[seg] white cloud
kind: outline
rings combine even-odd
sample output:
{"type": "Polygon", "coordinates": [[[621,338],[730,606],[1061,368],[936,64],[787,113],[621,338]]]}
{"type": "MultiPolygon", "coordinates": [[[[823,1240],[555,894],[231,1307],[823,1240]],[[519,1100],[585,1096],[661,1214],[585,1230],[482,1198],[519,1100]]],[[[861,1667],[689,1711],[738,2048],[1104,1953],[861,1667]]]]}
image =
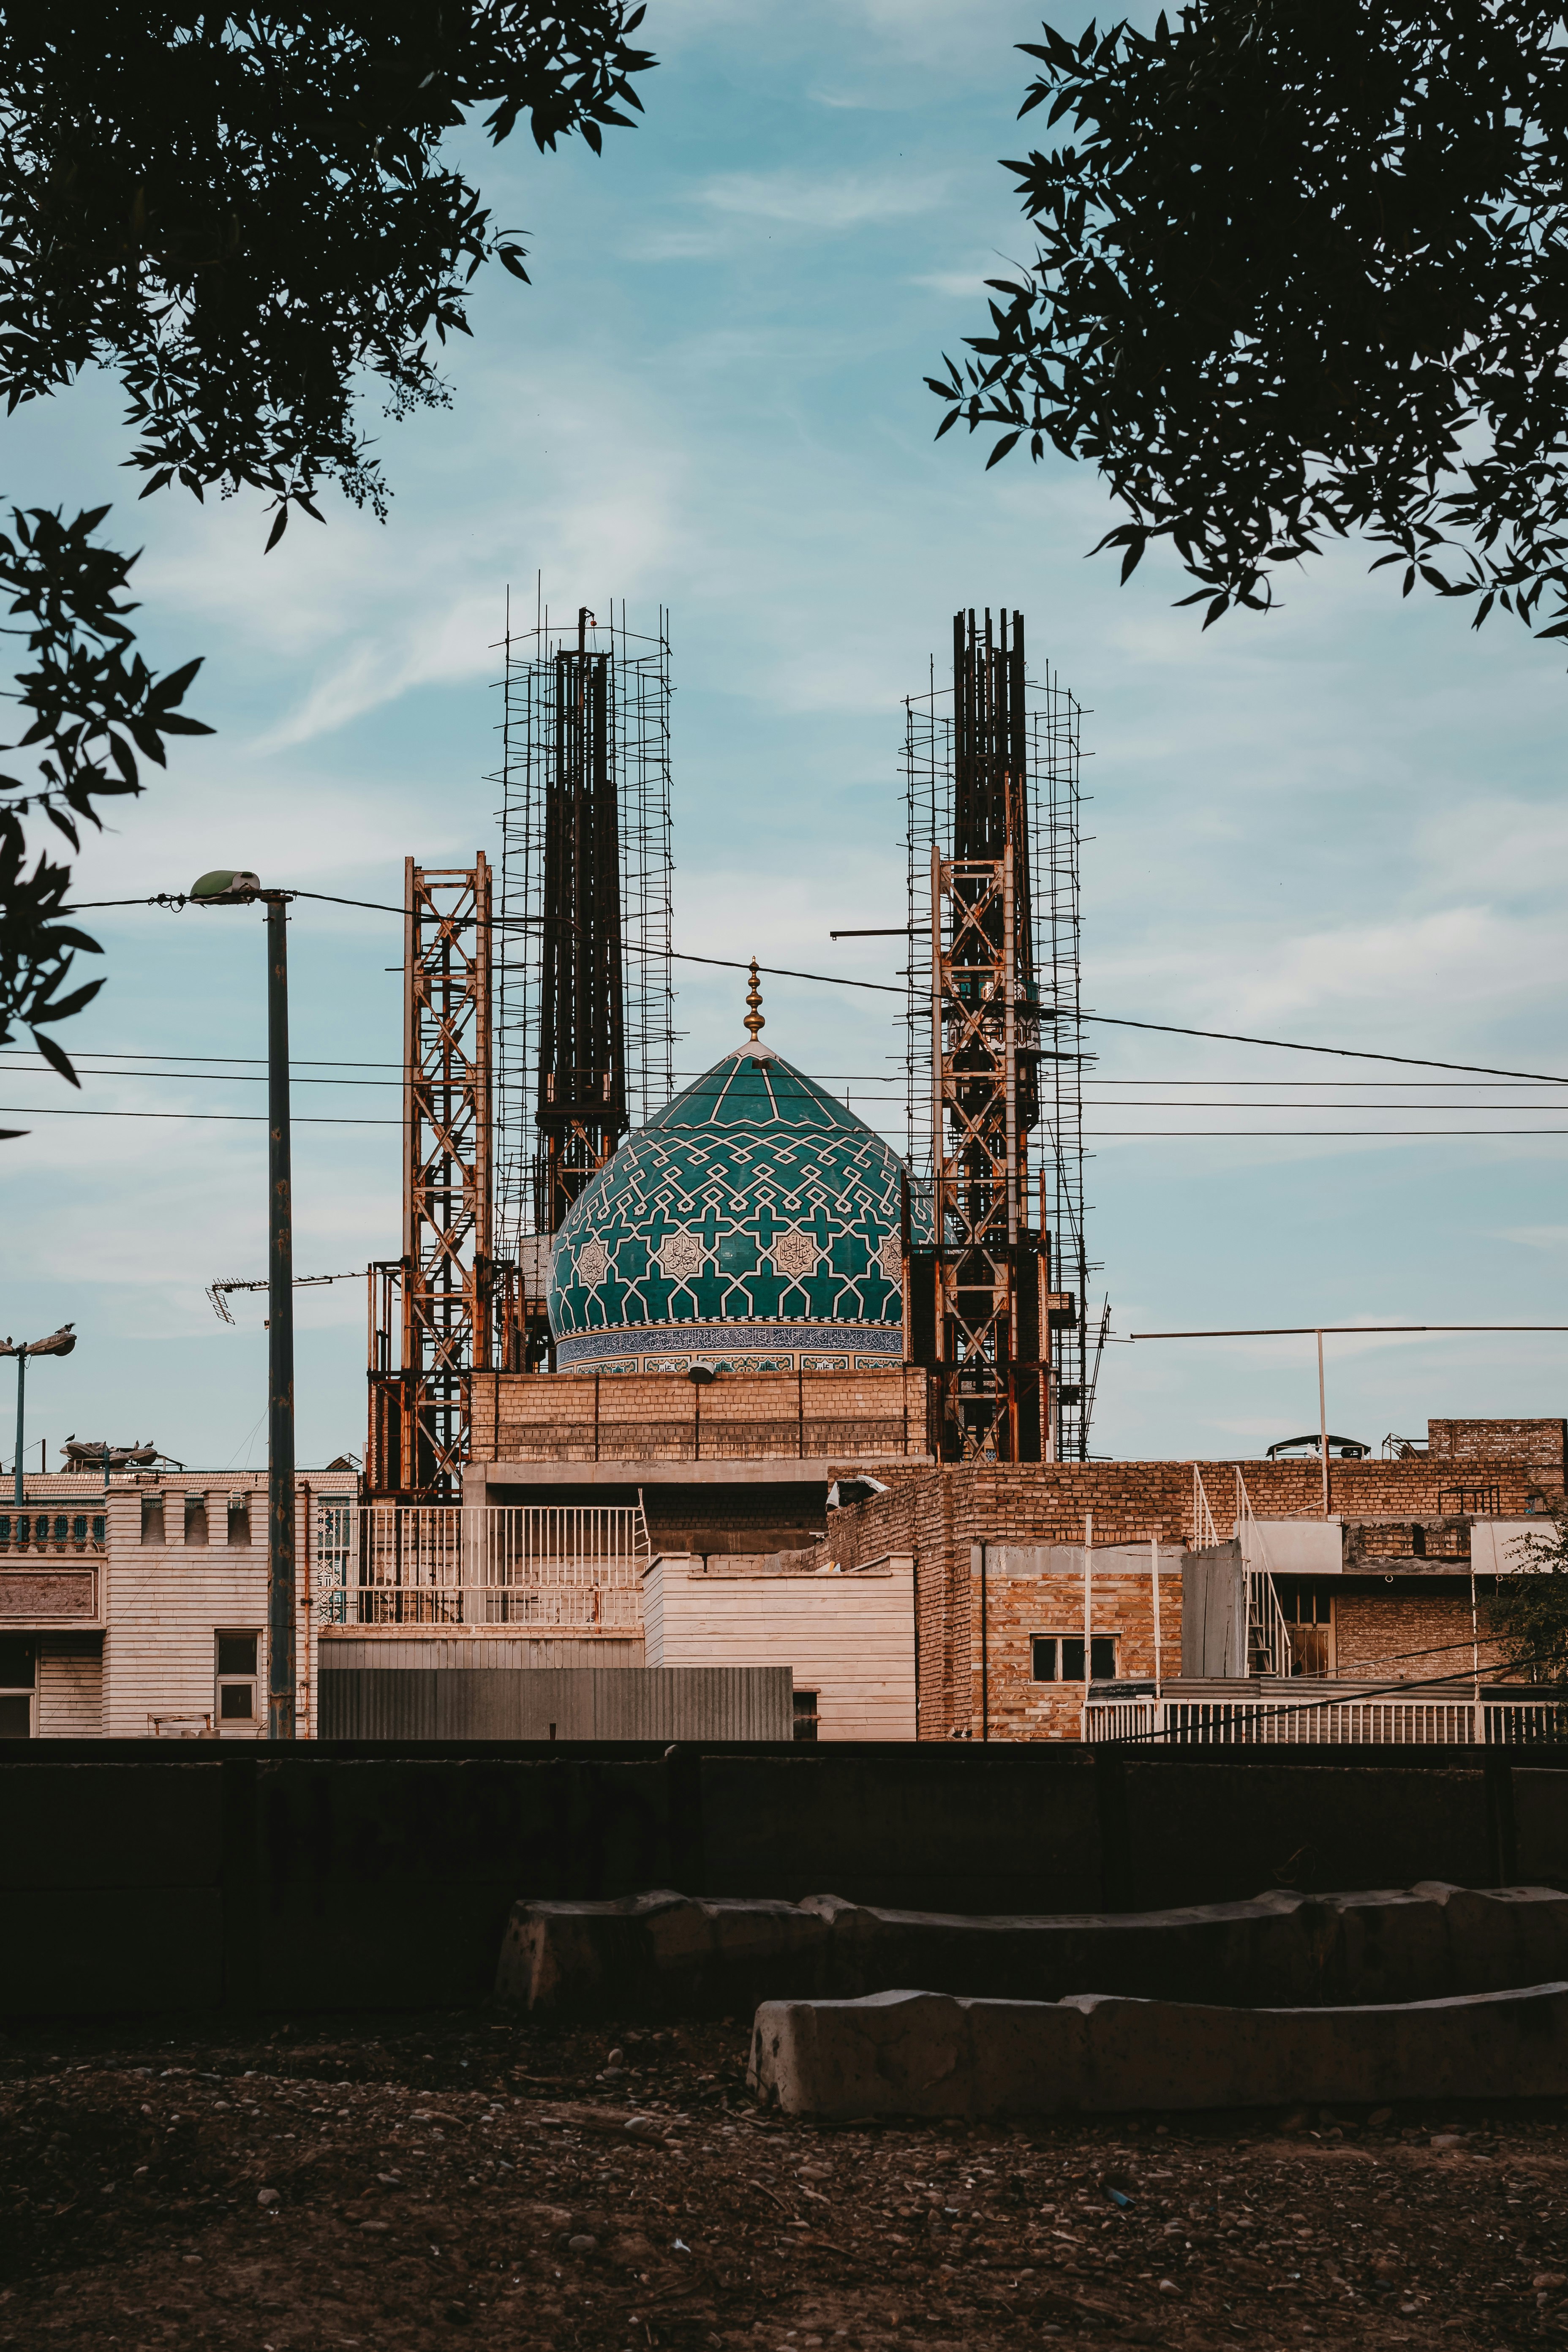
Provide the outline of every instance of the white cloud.
{"type": "Polygon", "coordinates": [[[787,170],[764,173],[734,172],[710,179],[696,193],[695,201],[716,212],[815,229],[839,231],[905,218],[937,208],[943,201],[947,178],[893,172],[821,173],[787,170]]]}

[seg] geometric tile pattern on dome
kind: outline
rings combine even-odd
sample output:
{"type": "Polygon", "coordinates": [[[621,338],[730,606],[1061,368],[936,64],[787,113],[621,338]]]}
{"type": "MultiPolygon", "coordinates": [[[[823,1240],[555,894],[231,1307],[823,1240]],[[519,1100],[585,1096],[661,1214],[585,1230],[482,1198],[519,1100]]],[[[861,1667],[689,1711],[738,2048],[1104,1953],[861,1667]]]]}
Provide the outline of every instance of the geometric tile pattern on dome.
{"type": "Polygon", "coordinates": [[[861,1118],[775,1054],[749,1046],[729,1055],[623,1144],[582,1194],[554,1240],[548,1305],[560,1368],[626,1362],[645,1351],[667,1363],[674,1349],[732,1360],[737,1346],[763,1350],[782,1368],[806,1369],[826,1346],[871,1348],[879,1361],[901,1354],[902,1302],[900,1228],[901,1161],[861,1118]]]}

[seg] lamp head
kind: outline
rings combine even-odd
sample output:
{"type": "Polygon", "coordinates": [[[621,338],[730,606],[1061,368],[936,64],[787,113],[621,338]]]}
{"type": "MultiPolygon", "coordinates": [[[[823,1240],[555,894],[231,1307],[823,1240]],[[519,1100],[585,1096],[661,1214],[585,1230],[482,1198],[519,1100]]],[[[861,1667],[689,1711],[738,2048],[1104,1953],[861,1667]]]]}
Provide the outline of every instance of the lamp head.
{"type": "Polygon", "coordinates": [[[54,1333],[16,1351],[29,1355],[68,1355],[73,1351],[77,1343],[73,1324],[67,1323],[54,1333]]]}
{"type": "Polygon", "coordinates": [[[251,903],[260,892],[261,887],[258,875],[247,869],[215,869],[204,874],[193,886],[188,897],[193,904],[251,903]]]}

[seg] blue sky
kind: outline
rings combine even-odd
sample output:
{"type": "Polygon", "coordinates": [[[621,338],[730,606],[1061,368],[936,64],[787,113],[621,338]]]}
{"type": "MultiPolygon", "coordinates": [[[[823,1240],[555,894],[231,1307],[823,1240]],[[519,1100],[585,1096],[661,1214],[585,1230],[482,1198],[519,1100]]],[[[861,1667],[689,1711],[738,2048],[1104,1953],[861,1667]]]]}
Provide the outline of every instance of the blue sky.
{"type": "MultiPolygon", "coordinates": [[[[21,502],[116,503],[109,532],[147,549],[138,577],[149,659],[206,658],[190,708],[215,725],[81,861],[84,898],[179,887],[217,863],[315,889],[395,900],[406,853],[438,865],[494,848],[496,654],[506,593],[672,612],[677,946],[885,979],[898,942],[828,943],[832,926],[901,919],[900,696],[919,687],[959,604],[1014,604],[1088,709],[1085,1001],[1100,1012],[1550,1072],[1563,1069],[1563,656],[1500,617],[1474,636],[1458,608],[1399,595],[1352,547],[1287,584],[1283,611],[1198,632],[1175,574],[1151,559],[1126,590],[1088,551],[1113,518],[1095,477],[1058,462],[983,470],[981,444],[931,439],[938,413],[921,379],[981,322],[980,280],[1030,248],[1006,173],[1037,14],[1005,0],[653,0],[646,121],[605,152],[470,149],[497,217],[528,233],[531,289],[495,274],[479,289],[473,341],[451,354],[452,409],[376,428],[395,498],[386,527],[329,500],[325,529],[297,523],[269,558],[254,501],[135,500],[115,386],[97,380],[8,421],[4,489],[21,502]]],[[[1121,1332],[1196,1325],[1568,1320],[1563,1116],[1554,1092],[1103,1029],[1091,1097],[1091,1236],[1121,1332]]],[[[265,1138],[257,1084],[194,1076],[91,1076],[79,1098],[10,1049],[4,1103],[181,1117],[37,1117],[0,1164],[5,1213],[0,1328],[30,1337],[74,1318],[82,1344],[29,1384],[32,1433],[147,1437],[193,1464],[264,1461],[262,1302],[219,1325],[205,1284],[264,1270],[265,1138]]],[[[397,1131],[396,1102],[383,1068],[400,1053],[396,922],[303,905],[292,928],[297,1270],[337,1273],[398,1247],[397,1131]]],[[[110,984],[68,1040],[79,1055],[259,1056],[265,1049],[259,918],[144,911],[100,918],[110,984]]],[[[1310,1341],[1115,1346],[1102,1373],[1095,1450],[1117,1455],[1251,1453],[1316,1422],[1310,1341]]],[[[1373,1442],[1438,1414],[1563,1412],[1562,1338],[1331,1340],[1330,1425],[1373,1442]]],[[[363,1444],[363,1291],[351,1283],[298,1298],[300,1459],[363,1444]]],[[[771,982],[768,1042],[821,1076],[889,1069],[899,1041],[877,996],[771,982]]],[[[679,967],[680,1066],[700,1069],[737,1036],[742,983],[679,967]]]]}

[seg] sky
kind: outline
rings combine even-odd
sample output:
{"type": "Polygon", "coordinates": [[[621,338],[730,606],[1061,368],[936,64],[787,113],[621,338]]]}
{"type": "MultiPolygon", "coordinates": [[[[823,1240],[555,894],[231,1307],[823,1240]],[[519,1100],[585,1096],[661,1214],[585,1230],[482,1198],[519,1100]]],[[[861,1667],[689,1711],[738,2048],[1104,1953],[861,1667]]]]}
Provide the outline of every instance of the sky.
{"type": "MultiPolygon", "coordinates": [[[[983,282],[1031,253],[1004,158],[1042,134],[1017,127],[1037,15],[1003,0],[652,0],[640,37],[658,56],[638,128],[540,158],[528,139],[462,145],[500,221],[524,233],[531,287],[493,270],[478,283],[472,339],[448,353],[452,406],[394,424],[365,409],[395,496],[385,526],[332,498],[268,556],[258,501],[137,497],[116,385],[95,377],[9,418],[0,489],[20,504],[115,504],[105,536],[138,546],[142,647],[157,668],[204,656],[187,707],[217,732],[182,746],[80,859],[81,899],[176,889],[220,864],[305,889],[398,903],[405,856],[437,866],[497,853],[497,646],[510,593],[564,611],[624,598],[632,627],[670,609],[676,947],[889,981],[899,941],[831,942],[830,929],[902,920],[901,697],[922,687],[959,606],[1012,606],[1085,708],[1084,1003],[1099,1013],[1545,1074],[1564,1073],[1564,656],[1500,615],[1474,635],[1461,607],[1412,595],[1352,544],[1284,582],[1282,610],[1198,629],[1175,568],[1151,557],[1126,588],[1092,545],[1118,517],[1091,470],[1015,456],[987,473],[984,439],[932,438],[941,412],[921,380],[984,325],[983,282]]],[[[1311,1339],[1131,1340],[1132,1332],[1394,1323],[1568,1324],[1567,1108],[1557,1089],[1102,1027],[1088,1092],[1089,1242],[1112,1312],[1091,1444],[1110,1457],[1249,1454],[1317,1424],[1311,1339]]],[[[258,912],[135,909],[98,916],[108,985],[62,1037],[89,1072],[78,1097],[16,1045],[5,1051],[0,1108],[30,1131],[0,1161],[0,1329],[24,1339],[75,1322],[75,1355],[39,1362],[28,1385],[28,1461],[69,1435],[150,1439],[191,1465],[265,1462],[265,1300],[241,1294],[225,1327],[205,1286],[265,1272],[264,968],[258,912]]],[[[399,1248],[397,919],[300,901],[290,925],[296,1272],[348,1274],[399,1248]]],[[[1564,1334],[1330,1338],[1329,1426],[1373,1444],[1438,1416],[1563,1413],[1564,1334]]],[[[769,980],[766,1040],[902,1139],[892,999],[769,980]]],[[[363,1281],[297,1294],[299,1458],[315,1465],[364,1444],[363,1281]]],[[[741,977],[678,964],[679,1067],[697,1072],[740,1038],[741,977]]]]}

